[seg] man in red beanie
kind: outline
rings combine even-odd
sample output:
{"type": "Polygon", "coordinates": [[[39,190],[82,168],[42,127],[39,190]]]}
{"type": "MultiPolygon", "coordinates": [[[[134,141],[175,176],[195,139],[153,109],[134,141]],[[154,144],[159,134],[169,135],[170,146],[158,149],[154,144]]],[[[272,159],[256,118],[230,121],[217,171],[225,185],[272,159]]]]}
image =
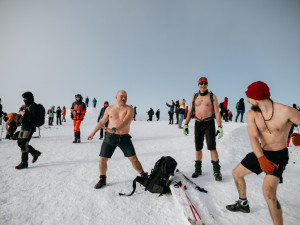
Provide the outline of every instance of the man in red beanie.
{"type": "Polygon", "coordinates": [[[273,102],[270,98],[270,91],[268,86],[264,82],[258,81],[249,85],[246,94],[248,98],[247,102],[252,105],[251,110],[248,111],[247,116],[247,127],[249,136],[253,150],[253,152],[249,153],[233,171],[232,173],[239,193],[239,199],[235,204],[226,206],[227,209],[234,212],[240,211],[246,213],[250,212],[249,203],[246,194],[246,183],[244,177],[252,173],[260,174],[262,172],[266,173],[263,184],[263,193],[268,206],[274,224],[283,224],[282,211],[281,206],[276,196],[277,187],[283,180],[282,176],[289,159],[288,150],[286,147],[286,141],[292,122],[300,126],[300,113],[294,108],[278,103],[273,102]]]}

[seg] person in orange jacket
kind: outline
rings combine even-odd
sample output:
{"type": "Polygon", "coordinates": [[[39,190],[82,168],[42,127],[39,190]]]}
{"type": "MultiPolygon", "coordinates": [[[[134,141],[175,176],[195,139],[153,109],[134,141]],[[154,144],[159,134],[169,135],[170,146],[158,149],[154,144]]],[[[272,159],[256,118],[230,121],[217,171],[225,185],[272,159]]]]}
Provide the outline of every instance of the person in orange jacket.
{"type": "Polygon", "coordinates": [[[66,122],[66,117],[65,119],[66,114],[66,110],[65,106],[63,106],[62,115],[62,122],[66,122]]]}
{"type": "Polygon", "coordinates": [[[5,115],[4,120],[6,122],[5,124],[6,134],[6,138],[9,139],[12,137],[17,129],[17,123],[19,115],[20,114],[14,113],[10,113],[5,115]]]}
{"type": "Polygon", "coordinates": [[[83,98],[82,98],[81,94],[78,94],[74,96],[76,100],[77,101],[73,102],[70,112],[71,110],[71,116],[73,120],[74,128],[74,134],[75,138],[73,142],[74,143],[80,143],[80,125],[83,119],[86,112],[86,105],[83,101],[82,103],[83,98]]]}

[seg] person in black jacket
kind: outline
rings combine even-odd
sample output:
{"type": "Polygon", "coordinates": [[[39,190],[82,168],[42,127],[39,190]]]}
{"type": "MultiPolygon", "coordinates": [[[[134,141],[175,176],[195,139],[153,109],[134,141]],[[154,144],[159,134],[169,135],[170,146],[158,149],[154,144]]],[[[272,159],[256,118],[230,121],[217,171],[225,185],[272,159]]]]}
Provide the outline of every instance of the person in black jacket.
{"type": "MultiPolygon", "coordinates": [[[[98,124],[100,120],[104,115],[105,111],[109,105],[109,102],[107,101],[104,102],[104,107],[101,108],[100,113],[98,117],[97,123],[98,121],[98,124]]],[[[99,138],[100,140],[103,139],[103,128],[101,128],[100,131],[100,138],[99,138]]],[[[108,127],[109,121],[107,121],[104,126],[104,127],[108,127]]]]}
{"type": "Polygon", "coordinates": [[[235,121],[236,123],[237,121],[237,120],[240,114],[241,114],[241,118],[240,122],[243,122],[243,116],[245,111],[245,107],[244,100],[242,97],[239,101],[238,103],[237,101],[236,107],[237,111],[237,115],[235,121]]]}
{"type": "Polygon", "coordinates": [[[2,110],[1,97],[0,100],[0,125],[2,125],[2,117],[4,112],[2,110]]]}
{"type": "Polygon", "coordinates": [[[58,124],[62,125],[61,119],[61,115],[62,111],[60,107],[61,106],[58,106],[56,112],[56,121],[58,126],[58,124]]]}
{"type": "Polygon", "coordinates": [[[147,121],[152,121],[152,120],[154,113],[153,109],[151,107],[150,109],[147,113],[149,117],[147,121]]]}
{"type": "Polygon", "coordinates": [[[159,121],[160,117],[160,112],[159,108],[156,112],[157,121],[159,121]]]}
{"type": "Polygon", "coordinates": [[[28,153],[29,153],[33,156],[32,163],[36,162],[38,158],[41,154],[41,152],[36,150],[30,145],[29,146],[29,142],[33,134],[36,130],[36,124],[35,120],[36,118],[37,106],[35,102],[34,101],[34,97],[32,93],[30,92],[26,92],[22,94],[22,96],[25,104],[24,109],[21,109],[19,113],[21,117],[19,121],[21,124],[21,130],[19,134],[18,141],[18,145],[21,149],[22,155],[21,159],[21,163],[17,166],[14,168],[19,169],[29,168],[28,167],[28,153]]]}

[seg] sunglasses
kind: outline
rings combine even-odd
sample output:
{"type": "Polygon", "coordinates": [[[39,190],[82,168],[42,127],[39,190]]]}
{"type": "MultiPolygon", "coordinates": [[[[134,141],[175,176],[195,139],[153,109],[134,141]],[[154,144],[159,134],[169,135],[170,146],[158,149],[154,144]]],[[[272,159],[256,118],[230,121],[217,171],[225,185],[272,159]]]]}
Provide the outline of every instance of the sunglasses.
{"type": "Polygon", "coordinates": [[[207,85],[209,83],[205,82],[200,82],[199,85],[207,85]]]}

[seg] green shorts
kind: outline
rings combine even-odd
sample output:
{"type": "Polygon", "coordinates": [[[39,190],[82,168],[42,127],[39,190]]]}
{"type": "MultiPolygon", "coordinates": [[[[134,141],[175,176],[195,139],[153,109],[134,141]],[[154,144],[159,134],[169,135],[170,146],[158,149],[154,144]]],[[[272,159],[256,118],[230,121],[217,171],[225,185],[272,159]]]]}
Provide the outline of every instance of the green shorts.
{"type": "Polygon", "coordinates": [[[130,157],[136,155],[136,153],[133,145],[131,141],[131,137],[129,134],[121,135],[114,134],[110,133],[106,133],[101,148],[100,155],[101,157],[110,158],[113,154],[117,146],[118,147],[123,151],[125,157],[130,157]]]}

